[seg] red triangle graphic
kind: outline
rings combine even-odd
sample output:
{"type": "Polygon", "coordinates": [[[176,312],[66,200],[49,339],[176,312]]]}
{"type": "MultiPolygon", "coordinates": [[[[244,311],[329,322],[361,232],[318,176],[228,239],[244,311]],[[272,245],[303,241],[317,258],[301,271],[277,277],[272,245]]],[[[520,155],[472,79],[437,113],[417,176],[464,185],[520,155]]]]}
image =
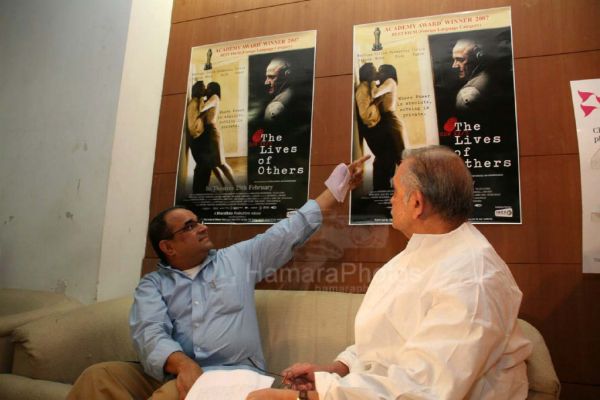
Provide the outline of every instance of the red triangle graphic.
{"type": "Polygon", "coordinates": [[[581,109],[583,110],[584,114],[585,118],[586,117],[593,111],[598,107],[592,106],[581,105],[581,109]]]}
{"type": "Polygon", "coordinates": [[[586,92],[578,91],[578,93],[584,103],[593,93],[591,92],[586,92]]]}

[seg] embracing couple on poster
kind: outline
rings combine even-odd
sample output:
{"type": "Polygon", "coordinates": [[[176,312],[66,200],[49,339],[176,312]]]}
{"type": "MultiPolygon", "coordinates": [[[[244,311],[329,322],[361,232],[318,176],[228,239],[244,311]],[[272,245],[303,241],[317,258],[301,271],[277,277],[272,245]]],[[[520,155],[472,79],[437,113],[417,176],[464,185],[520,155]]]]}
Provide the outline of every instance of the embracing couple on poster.
{"type": "Polygon", "coordinates": [[[360,149],[363,150],[363,141],[366,141],[374,157],[373,166],[373,190],[391,190],[391,180],[394,174],[396,166],[400,163],[404,147],[404,143],[402,138],[403,126],[401,121],[396,113],[397,103],[397,74],[394,66],[385,63],[377,69],[373,63],[368,62],[362,65],[359,70],[359,81],[355,89],[355,101],[358,115],[357,119],[360,149]]]}
{"type": "Polygon", "coordinates": [[[214,173],[221,185],[225,186],[223,174],[232,186],[236,187],[231,167],[226,162],[220,131],[218,127],[218,118],[220,109],[221,89],[217,82],[210,82],[206,87],[203,81],[198,81],[192,86],[191,97],[187,106],[187,126],[189,134],[189,146],[196,165],[194,170],[193,187],[193,193],[200,193],[205,192],[210,180],[211,174],[214,173]]]}

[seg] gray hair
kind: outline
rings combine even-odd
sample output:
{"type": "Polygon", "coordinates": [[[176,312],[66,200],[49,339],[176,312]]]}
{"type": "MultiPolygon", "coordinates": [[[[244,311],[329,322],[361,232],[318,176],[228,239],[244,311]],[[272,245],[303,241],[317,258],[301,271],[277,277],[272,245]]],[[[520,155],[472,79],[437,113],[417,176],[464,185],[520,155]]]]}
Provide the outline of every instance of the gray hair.
{"type": "Polygon", "coordinates": [[[473,49],[477,47],[478,48],[480,47],[474,40],[470,39],[459,39],[456,43],[453,49],[460,50],[465,50],[469,52],[473,50],[473,49]]]}
{"type": "Polygon", "coordinates": [[[470,173],[463,161],[455,152],[444,146],[433,145],[414,149],[405,149],[402,155],[403,161],[407,162],[407,173],[399,177],[406,190],[404,201],[407,202],[410,195],[416,190],[420,191],[434,210],[447,221],[466,221],[471,214],[473,202],[473,181],[470,173]]]}
{"type": "Polygon", "coordinates": [[[291,66],[290,62],[288,60],[281,58],[273,58],[267,66],[267,70],[270,68],[276,68],[277,70],[277,74],[285,74],[287,71],[287,75],[289,75],[290,74],[291,66]]]}

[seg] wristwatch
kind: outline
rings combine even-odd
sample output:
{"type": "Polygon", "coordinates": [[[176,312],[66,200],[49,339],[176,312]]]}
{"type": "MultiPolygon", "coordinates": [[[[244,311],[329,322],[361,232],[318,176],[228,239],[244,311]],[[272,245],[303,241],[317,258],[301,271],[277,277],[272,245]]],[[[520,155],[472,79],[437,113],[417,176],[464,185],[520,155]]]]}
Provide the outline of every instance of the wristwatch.
{"type": "Polygon", "coordinates": [[[309,400],[308,395],[306,390],[300,390],[298,394],[297,400],[309,400]]]}

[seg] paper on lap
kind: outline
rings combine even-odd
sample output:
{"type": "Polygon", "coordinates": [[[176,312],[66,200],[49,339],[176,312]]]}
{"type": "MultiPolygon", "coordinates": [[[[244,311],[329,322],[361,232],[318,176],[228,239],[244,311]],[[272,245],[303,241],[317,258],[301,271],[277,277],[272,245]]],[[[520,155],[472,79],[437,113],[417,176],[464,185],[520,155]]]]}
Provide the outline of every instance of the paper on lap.
{"type": "Polygon", "coordinates": [[[231,370],[213,370],[205,371],[196,381],[186,396],[185,400],[245,400],[248,394],[255,390],[271,387],[274,378],[266,376],[250,370],[240,369],[235,369],[231,370]]]}

